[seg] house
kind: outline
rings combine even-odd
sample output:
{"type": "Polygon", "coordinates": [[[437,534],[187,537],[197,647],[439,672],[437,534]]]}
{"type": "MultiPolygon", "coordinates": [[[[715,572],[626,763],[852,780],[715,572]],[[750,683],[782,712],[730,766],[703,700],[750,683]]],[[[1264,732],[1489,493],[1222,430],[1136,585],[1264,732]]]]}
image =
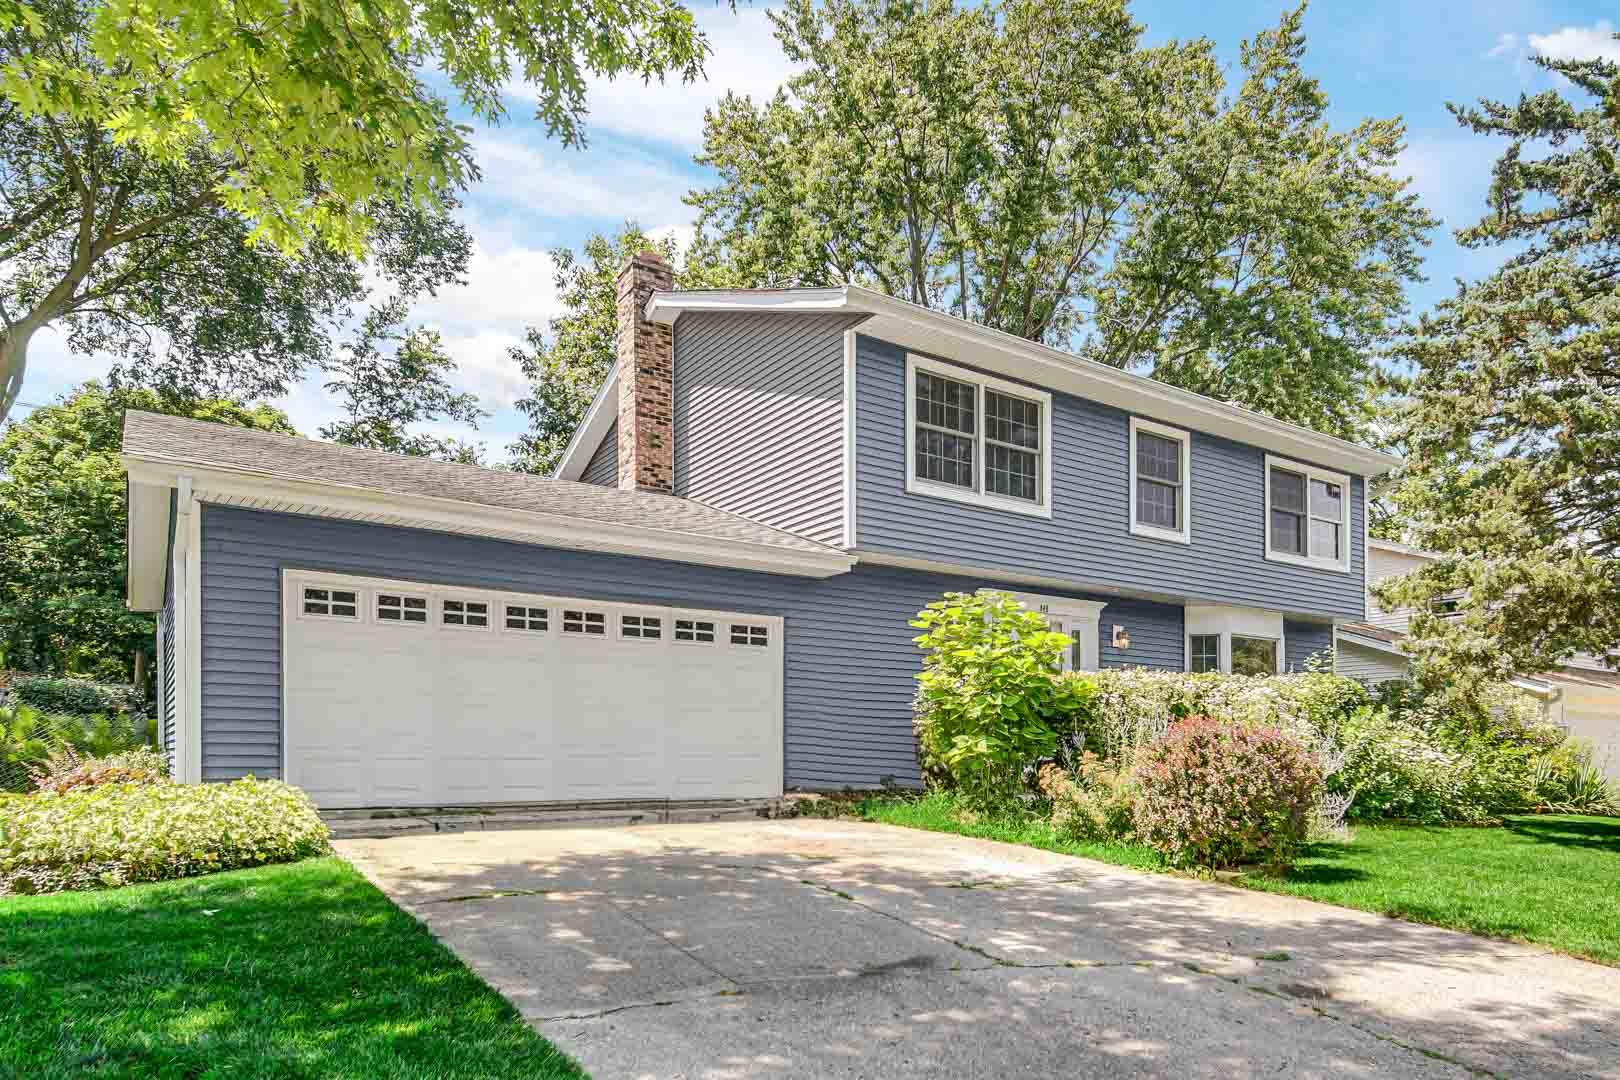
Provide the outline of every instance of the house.
{"type": "Polygon", "coordinates": [[[1018,593],[1076,639],[1068,665],[1260,672],[1293,669],[1332,647],[1335,624],[1365,620],[1365,486],[1395,458],[857,287],[676,293],[667,264],[643,254],[621,272],[617,363],[553,478],[541,478],[133,412],[126,419],[131,607],[159,612],[163,739],[182,778],[285,777],[328,807],[773,796],[785,789],[919,783],[910,712],[919,658],[907,620],[946,591],[997,587],[1018,593]]]}
{"type": "MultiPolygon", "coordinates": [[[[1515,679],[1516,684],[1540,702],[1546,719],[1572,736],[1588,741],[1594,749],[1594,763],[1620,782],[1620,675],[1595,656],[1579,653],[1561,668],[1515,679]]],[[[1410,608],[1383,609],[1369,591],[1366,620],[1338,626],[1334,652],[1334,671],[1372,685],[1405,677],[1410,662],[1403,646],[1412,613],[1410,608]]],[[[1413,572],[1437,556],[1400,543],[1371,538],[1368,542],[1368,589],[1385,579],[1413,572]]],[[[1440,613],[1457,602],[1455,597],[1442,597],[1435,602],[1440,613]]]]}

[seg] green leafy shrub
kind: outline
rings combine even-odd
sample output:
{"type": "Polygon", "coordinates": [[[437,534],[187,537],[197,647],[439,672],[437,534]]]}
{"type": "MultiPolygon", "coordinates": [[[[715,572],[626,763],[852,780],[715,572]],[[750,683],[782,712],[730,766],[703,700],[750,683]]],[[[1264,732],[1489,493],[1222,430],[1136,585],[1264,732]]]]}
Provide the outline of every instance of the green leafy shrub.
{"type": "Polygon", "coordinates": [[[1084,676],[1096,684],[1088,711],[1076,715],[1077,734],[1085,736],[1085,746],[1107,760],[1123,760],[1139,748],[1159,739],[1178,721],[1192,715],[1210,716],[1225,723],[1280,727],[1313,748],[1325,749],[1336,742],[1345,718],[1372,702],[1370,691],[1354,680],[1319,671],[1266,677],[1252,677],[1136,669],[1102,671],[1084,676]]]}
{"type": "Polygon", "coordinates": [[[1134,774],[1138,790],[1133,821],[1138,839],[1159,851],[1173,865],[1219,868],[1257,862],[1278,870],[1291,864],[1299,847],[1306,841],[1322,780],[1319,762],[1301,742],[1278,728],[1259,728],[1198,716],[1181,720],[1139,752],[1134,774]]]}
{"type": "Polygon", "coordinates": [[[1130,842],[1134,835],[1136,788],[1128,769],[1111,768],[1093,753],[1087,752],[1081,756],[1077,770],[1072,773],[1055,764],[1042,765],[1037,774],[1037,787],[1051,805],[1050,822],[1056,834],[1066,839],[1086,841],[1130,842]]]}
{"type": "Polygon", "coordinates": [[[27,705],[46,713],[79,716],[110,715],[119,714],[144,715],[147,709],[144,695],[136,688],[127,684],[99,682],[87,679],[27,674],[13,675],[7,691],[9,700],[27,705]]]}
{"type": "Polygon", "coordinates": [[[1330,779],[1330,787],[1354,796],[1347,815],[1360,820],[1394,818],[1428,823],[1481,822],[1490,818],[1490,808],[1481,801],[1467,778],[1472,765],[1460,750],[1443,744],[1422,728],[1382,707],[1368,707],[1349,718],[1342,731],[1343,766],[1330,779]]]}
{"type": "Polygon", "coordinates": [[[916,732],[922,769],[932,782],[957,787],[967,796],[985,803],[1017,791],[1025,768],[1057,749],[1058,730],[1075,726],[1089,703],[1093,685],[1084,678],[1057,678],[1063,654],[1073,640],[1049,629],[1044,616],[1025,607],[1009,594],[987,590],[975,594],[951,593],[921,611],[911,625],[925,632],[913,639],[926,653],[918,680],[916,732]]]}
{"type": "Polygon", "coordinates": [[[38,791],[60,794],[74,789],[109,784],[145,785],[169,782],[167,759],[155,750],[144,747],[100,757],[82,756],[70,748],[64,747],[52,753],[42,765],[31,771],[38,791]]]}
{"type": "Polygon", "coordinates": [[[36,893],[118,886],[129,883],[164,880],[274,862],[286,862],[325,853],[329,845],[328,832],[305,793],[281,782],[246,779],[223,784],[104,785],[0,801],[0,893],[36,893]]]}
{"type": "Polygon", "coordinates": [[[83,756],[103,757],[136,749],[148,744],[152,733],[150,725],[142,725],[146,730],[145,738],[137,734],[128,716],[118,715],[73,716],[47,713],[28,705],[0,705],[0,791],[31,791],[35,787],[32,771],[45,763],[51,754],[67,748],[83,756]]]}

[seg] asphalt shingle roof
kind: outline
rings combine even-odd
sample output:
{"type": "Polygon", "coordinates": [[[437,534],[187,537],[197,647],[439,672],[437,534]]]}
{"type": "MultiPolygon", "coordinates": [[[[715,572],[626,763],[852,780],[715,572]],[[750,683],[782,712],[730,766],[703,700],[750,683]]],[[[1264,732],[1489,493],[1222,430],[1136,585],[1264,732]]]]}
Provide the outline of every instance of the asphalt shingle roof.
{"type": "Polygon", "coordinates": [[[563,516],[591,522],[763,545],[783,550],[819,554],[843,554],[836,549],[682,497],[617,489],[508,471],[380,452],[292,436],[132,410],[124,418],[124,453],[143,458],[249,472],[257,475],[409,496],[424,496],[501,509],[563,516]]]}

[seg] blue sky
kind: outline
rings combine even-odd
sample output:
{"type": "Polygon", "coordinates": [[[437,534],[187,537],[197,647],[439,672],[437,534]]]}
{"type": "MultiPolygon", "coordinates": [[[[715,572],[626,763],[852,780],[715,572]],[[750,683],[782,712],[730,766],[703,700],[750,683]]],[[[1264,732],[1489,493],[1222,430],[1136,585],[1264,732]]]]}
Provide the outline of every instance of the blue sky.
{"type": "MultiPolygon", "coordinates": [[[[441,430],[483,442],[495,462],[522,421],[510,406],[524,388],[505,352],[529,323],[541,324],[558,310],[546,252],[633,218],[645,228],[689,235],[690,214],[680,197],[710,179],[691,159],[701,142],[703,110],[727,89],[767,97],[790,71],[770,34],[765,5],[739,0],[737,12],[699,0],[691,5],[714,45],[706,83],[646,87],[636,81],[593,85],[589,148],[564,151],[529,120],[522,88],[514,88],[510,122],[474,137],[485,179],[467,196],[466,219],[477,244],[468,284],[421,304],[415,318],[437,325],[461,368],[461,380],[495,414],[474,432],[450,426],[441,430]]],[[[1427,255],[1428,282],[1410,290],[1415,311],[1451,291],[1453,280],[1488,273],[1496,256],[1460,249],[1449,231],[1478,217],[1496,146],[1455,126],[1444,102],[1515,97],[1550,86],[1549,78],[1526,63],[1531,52],[1620,57],[1611,2],[1530,0],[1317,0],[1307,14],[1307,69],[1326,87],[1334,125],[1346,128],[1365,116],[1403,116],[1411,144],[1401,164],[1428,208],[1444,221],[1427,255]]],[[[1137,0],[1132,9],[1150,44],[1201,36],[1212,38],[1229,67],[1235,67],[1239,41],[1275,23],[1284,0],[1137,0]]],[[[57,337],[37,337],[20,401],[41,403],[108,369],[105,358],[71,356],[57,337]]],[[[334,417],[317,380],[311,380],[279,402],[307,434],[334,417]]]]}

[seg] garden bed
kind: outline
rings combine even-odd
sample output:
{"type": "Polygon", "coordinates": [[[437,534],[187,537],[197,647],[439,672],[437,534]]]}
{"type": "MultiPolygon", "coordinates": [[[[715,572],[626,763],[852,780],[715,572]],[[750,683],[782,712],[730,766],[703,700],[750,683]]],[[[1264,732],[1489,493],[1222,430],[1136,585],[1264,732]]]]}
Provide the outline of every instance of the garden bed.
{"type": "MultiPolygon", "coordinates": [[[[1248,875],[1228,879],[1244,887],[1282,893],[1477,934],[1542,945],[1575,956],[1620,968],[1620,819],[1569,815],[1517,815],[1495,828],[1380,824],[1356,826],[1349,841],[1308,844],[1291,871],[1279,877],[1248,875]]],[[[1133,844],[1079,841],[1067,838],[1043,819],[1012,814],[994,815],[969,812],[950,794],[933,794],[919,798],[883,797],[845,804],[845,812],[866,820],[1020,844],[1145,870],[1164,870],[1164,860],[1151,849],[1133,844]]]]}

